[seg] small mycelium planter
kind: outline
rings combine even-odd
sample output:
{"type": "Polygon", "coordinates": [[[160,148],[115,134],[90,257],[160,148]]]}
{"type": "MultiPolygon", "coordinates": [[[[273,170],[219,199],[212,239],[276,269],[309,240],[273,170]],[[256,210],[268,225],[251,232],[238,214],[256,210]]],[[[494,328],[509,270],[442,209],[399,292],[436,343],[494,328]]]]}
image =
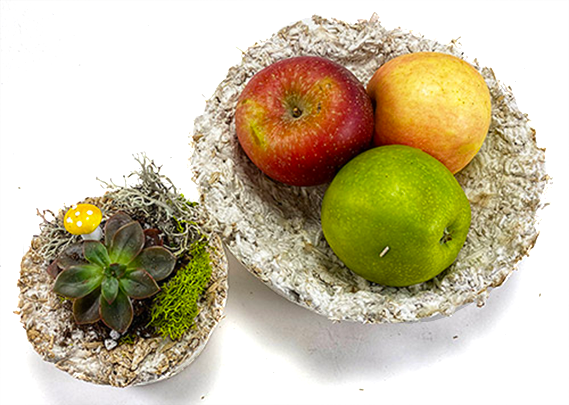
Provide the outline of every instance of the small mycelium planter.
{"type": "Polygon", "coordinates": [[[139,184],[129,187],[106,184],[110,190],[101,197],[87,199],[56,215],[44,211],[40,234],[33,238],[30,249],[22,259],[20,282],[20,316],[30,342],[42,358],[79,379],[94,383],[122,387],[145,384],[173,376],[192,362],[201,351],[222,316],[227,294],[227,263],[219,237],[207,230],[208,216],[197,204],[188,202],[145,156],[140,162],[142,169],[138,172],[139,184]]]}

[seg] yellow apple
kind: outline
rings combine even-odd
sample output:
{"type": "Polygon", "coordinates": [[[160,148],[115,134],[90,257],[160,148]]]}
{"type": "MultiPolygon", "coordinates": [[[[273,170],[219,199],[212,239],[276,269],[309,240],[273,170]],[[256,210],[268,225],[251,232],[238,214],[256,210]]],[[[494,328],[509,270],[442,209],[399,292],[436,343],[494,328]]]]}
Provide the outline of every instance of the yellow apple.
{"type": "Polygon", "coordinates": [[[484,79],[474,67],[461,59],[451,55],[434,52],[419,52],[399,56],[382,65],[376,72],[368,84],[367,91],[373,102],[375,123],[374,145],[403,144],[421,149],[441,161],[452,173],[456,173],[467,165],[479,150],[483,143],[489,128],[491,117],[491,101],[489,91],[484,79]]]}

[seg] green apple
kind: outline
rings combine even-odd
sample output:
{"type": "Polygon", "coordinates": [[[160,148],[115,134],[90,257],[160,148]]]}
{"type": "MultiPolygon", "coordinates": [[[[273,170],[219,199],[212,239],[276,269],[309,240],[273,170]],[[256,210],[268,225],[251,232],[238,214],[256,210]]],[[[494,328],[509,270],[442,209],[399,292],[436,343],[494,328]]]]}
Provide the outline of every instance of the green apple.
{"type": "Polygon", "coordinates": [[[463,190],[453,175],[441,162],[419,149],[403,145],[389,145],[373,148],[359,155],[346,164],[332,181],[324,196],[321,212],[322,227],[325,238],[334,252],[349,269],[370,281],[389,286],[407,286],[426,281],[437,275],[453,263],[464,243],[470,226],[471,214],[469,202],[463,190]]]}

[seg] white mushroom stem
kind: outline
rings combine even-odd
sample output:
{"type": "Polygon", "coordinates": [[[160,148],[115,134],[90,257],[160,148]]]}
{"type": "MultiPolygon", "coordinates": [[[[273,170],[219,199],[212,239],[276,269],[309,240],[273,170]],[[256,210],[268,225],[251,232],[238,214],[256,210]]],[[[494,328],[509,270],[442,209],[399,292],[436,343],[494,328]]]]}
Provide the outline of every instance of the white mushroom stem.
{"type": "Polygon", "coordinates": [[[103,234],[102,230],[100,226],[98,226],[94,231],[88,234],[82,234],[81,236],[83,240],[97,240],[97,241],[101,239],[103,234]]]}

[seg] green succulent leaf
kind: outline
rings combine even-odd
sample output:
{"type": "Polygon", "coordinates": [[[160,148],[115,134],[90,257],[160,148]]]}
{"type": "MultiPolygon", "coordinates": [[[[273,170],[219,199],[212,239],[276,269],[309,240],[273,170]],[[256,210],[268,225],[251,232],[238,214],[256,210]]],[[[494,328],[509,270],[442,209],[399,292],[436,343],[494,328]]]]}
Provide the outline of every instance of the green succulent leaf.
{"type": "Polygon", "coordinates": [[[83,253],[83,247],[82,243],[73,243],[65,248],[59,255],[50,265],[47,269],[48,274],[55,279],[60,272],[72,266],[89,263],[85,259],[83,253]]]}
{"type": "Polygon", "coordinates": [[[101,284],[101,293],[102,297],[106,300],[108,304],[112,304],[116,298],[119,290],[119,282],[117,278],[111,277],[104,277],[104,278],[101,284]]]}
{"type": "Polygon", "coordinates": [[[137,222],[132,222],[122,226],[122,227],[117,230],[113,237],[108,250],[111,262],[114,262],[127,265],[141,252],[145,242],[144,234],[141,225],[137,222]]]}
{"type": "Polygon", "coordinates": [[[106,224],[104,229],[105,237],[105,245],[109,247],[115,234],[121,227],[133,221],[133,220],[130,216],[123,212],[118,212],[109,219],[106,224]]]}
{"type": "Polygon", "coordinates": [[[130,269],[140,268],[146,270],[151,275],[154,280],[159,281],[169,276],[175,267],[176,261],[176,257],[171,252],[164,248],[159,246],[152,246],[144,249],[131,263],[128,267],[130,269]]]}
{"type": "Polygon", "coordinates": [[[56,293],[69,298],[80,298],[85,296],[100,286],[103,276],[103,269],[95,264],[83,264],[79,265],[73,266],[61,272],[56,279],[53,289],[56,293]]]}
{"type": "Polygon", "coordinates": [[[122,289],[128,296],[137,299],[142,299],[153,295],[160,290],[156,282],[148,272],[142,269],[136,269],[127,272],[119,282],[122,289]]]}
{"type": "Polygon", "coordinates": [[[73,305],[73,314],[75,319],[78,324],[87,324],[97,322],[100,318],[100,314],[99,309],[101,292],[99,287],[92,292],[84,297],[80,298],[74,300],[73,305]]]}
{"type": "Polygon", "coordinates": [[[63,270],[69,267],[81,264],[87,263],[83,255],[83,245],[80,243],[73,243],[64,249],[62,253],[58,256],[57,261],[58,266],[63,270]]]}
{"type": "Polygon", "coordinates": [[[128,266],[117,263],[112,263],[110,266],[105,269],[105,275],[119,279],[123,276],[127,269],[127,267],[128,266]]]}
{"type": "Polygon", "coordinates": [[[53,278],[55,279],[60,272],[61,270],[58,263],[58,262],[57,258],[56,260],[52,261],[52,263],[48,266],[46,270],[49,275],[53,278]]]}
{"type": "Polygon", "coordinates": [[[101,242],[94,240],[86,240],[83,244],[83,252],[84,256],[90,263],[95,264],[103,268],[109,266],[111,262],[109,256],[107,249],[101,242]]]}
{"type": "Polygon", "coordinates": [[[127,330],[131,323],[133,318],[133,307],[130,298],[126,294],[119,290],[115,300],[110,304],[104,299],[100,299],[100,313],[102,321],[110,328],[120,333],[124,333],[127,330]]]}

